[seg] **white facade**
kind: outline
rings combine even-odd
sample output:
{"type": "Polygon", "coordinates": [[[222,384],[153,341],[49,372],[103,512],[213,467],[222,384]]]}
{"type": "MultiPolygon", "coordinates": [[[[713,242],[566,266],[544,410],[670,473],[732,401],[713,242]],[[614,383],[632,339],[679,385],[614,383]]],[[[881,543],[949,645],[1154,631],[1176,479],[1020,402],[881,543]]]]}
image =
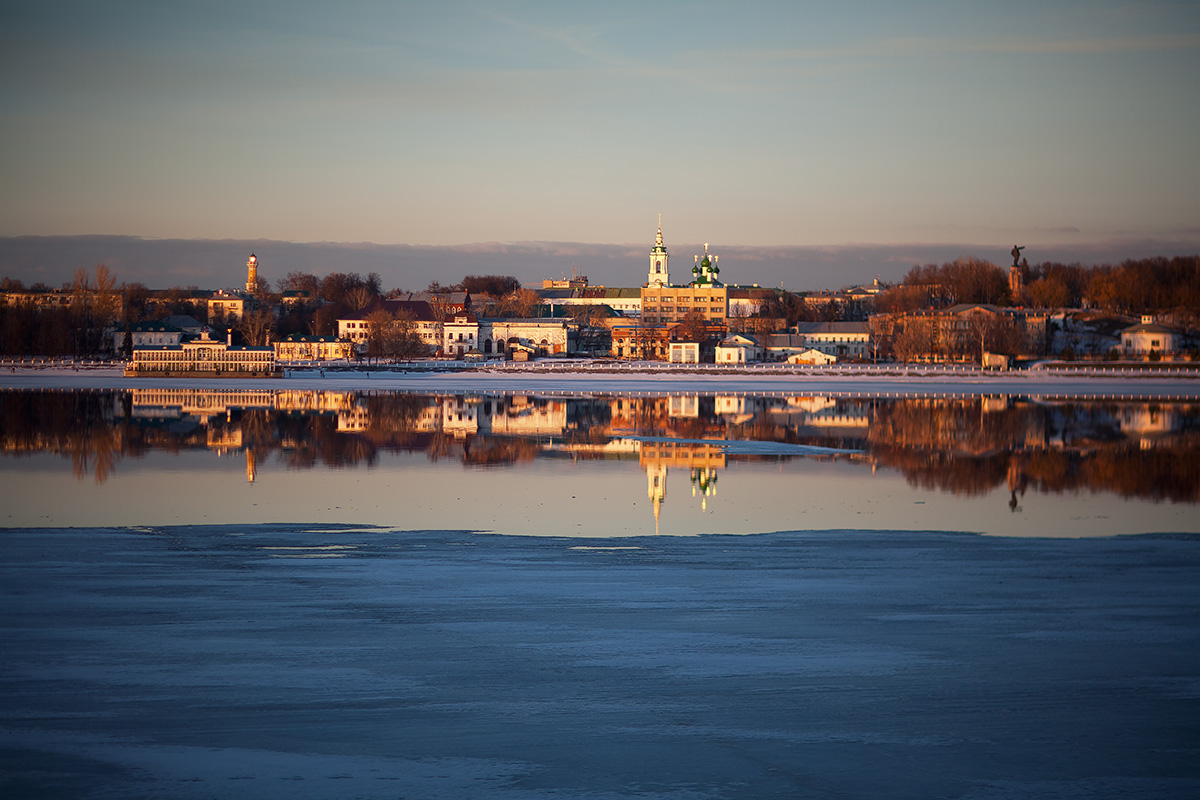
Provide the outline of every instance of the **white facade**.
{"type": "Polygon", "coordinates": [[[717,364],[742,364],[762,360],[764,350],[754,337],[741,334],[736,334],[726,338],[717,345],[715,359],[717,364]]]}
{"type": "Polygon", "coordinates": [[[819,350],[811,348],[801,352],[788,355],[787,362],[791,364],[812,365],[825,365],[836,363],[838,357],[823,352],[819,350]]]}
{"type": "Polygon", "coordinates": [[[134,348],[132,359],[126,367],[125,374],[131,376],[164,375],[182,373],[200,373],[229,376],[244,375],[248,373],[270,375],[276,373],[276,361],[274,348],[268,347],[233,347],[230,343],[213,340],[206,334],[200,339],[173,346],[134,348]]]}
{"type": "Polygon", "coordinates": [[[481,352],[485,355],[506,353],[514,345],[518,344],[528,347],[537,355],[563,354],[573,352],[574,338],[567,322],[561,320],[545,319],[497,319],[480,321],[481,352]]]}
{"type": "Polygon", "coordinates": [[[1173,330],[1154,323],[1151,315],[1144,315],[1140,324],[1131,327],[1121,331],[1121,348],[1123,353],[1134,355],[1147,355],[1153,351],[1161,354],[1174,353],[1177,348],[1177,335],[1173,330]]]}
{"type": "Polygon", "coordinates": [[[868,322],[828,322],[826,323],[801,323],[796,326],[796,333],[804,337],[804,343],[809,347],[839,358],[867,358],[870,354],[870,335],[868,322]]]}
{"type": "Polygon", "coordinates": [[[699,355],[700,345],[698,342],[671,342],[670,346],[668,359],[669,363],[699,363],[700,359],[699,355]]]}
{"type": "Polygon", "coordinates": [[[480,322],[472,313],[462,313],[447,319],[442,325],[443,333],[442,350],[445,355],[461,357],[474,350],[480,352],[480,322]]]}
{"type": "Polygon", "coordinates": [[[478,319],[473,314],[465,313],[447,319],[443,326],[443,353],[452,357],[462,357],[474,350],[485,356],[504,356],[515,350],[522,350],[537,356],[571,353],[574,339],[567,323],[561,320],[545,319],[478,319]]]}

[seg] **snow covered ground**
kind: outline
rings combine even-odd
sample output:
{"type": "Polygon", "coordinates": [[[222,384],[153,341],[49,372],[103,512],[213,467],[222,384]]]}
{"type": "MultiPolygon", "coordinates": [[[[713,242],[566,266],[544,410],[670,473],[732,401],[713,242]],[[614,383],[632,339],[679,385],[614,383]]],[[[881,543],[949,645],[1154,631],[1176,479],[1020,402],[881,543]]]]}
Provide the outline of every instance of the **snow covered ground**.
{"type": "Polygon", "coordinates": [[[1200,541],[1189,536],[1059,540],[994,539],[961,534],[824,532],[581,541],[458,533],[266,526],[0,531],[0,796],[7,798],[489,798],[531,800],[599,798],[1192,798],[1200,795],[1200,541]]]}
{"type": "Polygon", "coordinates": [[[160,387],[231,389],[247,387],[347,391],[382,390],[433,392],[507,391],[511,392],[622,393],[753,393],[904,396],[909,395],[966,395],[989,394],[1057,395],[1104,397],[1200,397],[1200,373],[1187,377],[1146,376],[1135,374],[1092,377],[1056,374],[1041,370],[987,374],[972,372],[953,374],[914,372],[910,375],[845,372],[786,374],[765,370],[761,372],[616,371],[604,372],[558,370],[547,371],[508,369],[499,371],[403,372],[384,370],[355,372],[296,370],[279,379],[196,379],[124,378],[120,368],[18,367],[13,371],[0,369],[0,389],[118,389],[160,387]]]}

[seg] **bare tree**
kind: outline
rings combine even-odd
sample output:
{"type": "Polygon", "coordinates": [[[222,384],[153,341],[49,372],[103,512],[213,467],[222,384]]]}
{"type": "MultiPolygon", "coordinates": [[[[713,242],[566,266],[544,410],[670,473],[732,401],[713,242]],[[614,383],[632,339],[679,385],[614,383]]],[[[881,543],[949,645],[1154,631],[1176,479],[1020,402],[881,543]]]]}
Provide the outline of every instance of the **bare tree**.
{"type": "Polygon", "coordinates": [[[896,357],[906,364],[921,357],[932,356],[936,342],[936,338],[933,321],[926,317],[909,316],[904,319],[903,323],[893,337],[893,349],[896,357]]]}
{"type": "Polygon", "coordinates": [[[235,322],[235,329],[240,333],[247,345],[255,347],[263,347],[269,345],[269,339],[275,320],[274,315],[270,309],[263,308],[251,311],[247,311],[235,322]]]}
{"type": "Polygon", "coordinates": [[[348,291],[345,296],[346,304],[354,311],[360,311],[365,308],[373,302],[375,297],[367,286],[366,285],[356,286],[348,291]]]}
{"type": "Polygon", "coordinates": [[[680,341],[695,342],[704,342],[708,337],[707,318],[701,313],[693,309],[685,314],[678,323],[677,334],[680,341]]]}
{"type": "Polygon", "coordinates": [[[395,324],[396,318],[389,312],[383,309],[378,309],[366,317],[367,327],[367,355],[377,360],[382,357],[392,356],[395,352],[395,324]]]}
{"type": "Polygon", "coordinates": [[[521,288],[506,296],[497,304],[500,311],[503,316],[520,318],[532,316],[537,306],[541,304],[541,297],[534,291],[521,288]]]}

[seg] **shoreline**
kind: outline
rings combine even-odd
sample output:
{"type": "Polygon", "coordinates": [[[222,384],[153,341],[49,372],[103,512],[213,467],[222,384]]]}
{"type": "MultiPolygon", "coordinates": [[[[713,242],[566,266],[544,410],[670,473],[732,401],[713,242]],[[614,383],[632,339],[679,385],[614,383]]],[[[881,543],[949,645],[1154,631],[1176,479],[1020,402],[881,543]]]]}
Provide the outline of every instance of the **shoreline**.
{"type": "Polygon", "coordinates": [[[917,372],[872,374],[866,371],[789,373],[743,370],[732,372],[675,369],[551,370],[528,369],[516,370],[461,369],[453,371],[404,372],[383,368],[377,371],[288,370],[283,378],[193,378],[124,377],[122,367],[24,367],[0,373],[0,390],[123,390],[144,389],[361,391],[368,390],[440,393],[594,393],[709,394],[802,394],[908,396],[970,396],[994,394],[1104,398],[1159,398],[1200,399],[1200,381],[1191,376],[1118,375],[1104,376],[1068,375],[1039,371],[988,373],[917,372]]]}

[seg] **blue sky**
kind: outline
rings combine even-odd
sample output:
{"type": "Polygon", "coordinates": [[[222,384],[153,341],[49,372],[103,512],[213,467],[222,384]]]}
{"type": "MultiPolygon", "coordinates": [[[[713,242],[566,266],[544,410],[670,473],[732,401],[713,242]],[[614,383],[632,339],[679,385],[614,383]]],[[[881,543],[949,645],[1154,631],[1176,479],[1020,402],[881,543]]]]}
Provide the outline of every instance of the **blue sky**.
{"type": "Polygon", "coordinates": [[[668,242],[711,242],[732,246],[945,243],[1066,245],[1128,240],[1200,242],[1200,5],[1188,3],[1089,2],[602,3],[7,3],[0,12],[0,166],[0,235],[122,234],[158,238],[264,239],[445,245],[533,241],[649,244],[660,212],[668,242]]]}

